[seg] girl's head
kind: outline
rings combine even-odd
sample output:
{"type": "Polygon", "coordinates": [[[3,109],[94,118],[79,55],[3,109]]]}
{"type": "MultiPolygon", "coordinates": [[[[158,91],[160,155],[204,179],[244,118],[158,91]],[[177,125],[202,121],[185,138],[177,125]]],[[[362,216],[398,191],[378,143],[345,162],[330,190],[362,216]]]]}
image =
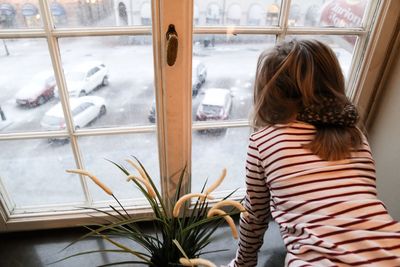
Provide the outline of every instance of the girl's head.
{"type": "Polygon", "coordinates": [[[258,61],[255,85],[254,100],[254,116],[253,120],[254,126],[258,127],[270,124],[283,123],[290,121],[296,118],[296,114],[304,107],[314,104],[321,104],[324,98],[334,98],[341,103],[346,103],[344,78],[338,61],[334,53],[328,46],[317,40],[293,40],[288,42],[284,42],[277,45],[270,51],[262,53],[258,61]]]}
{"type": "Polygon", "coordinates": [[[334,53],[328,46],[317,40],[293,40],[276,45],[272,50],[262,53],[258,61],[255,84],[253,126],[258,128],[268,125],[287,123],[298,119],[313,124],[317,131],[314,139],[304,146],[323,159],[332,160],[342,159],[350,155],[351,148],[358,148],[362,143],[362,137],[360,132],[355,126],[358,119],[357,111],[347,98],[345,94],[345,81],[339,63],[334,53]]]}

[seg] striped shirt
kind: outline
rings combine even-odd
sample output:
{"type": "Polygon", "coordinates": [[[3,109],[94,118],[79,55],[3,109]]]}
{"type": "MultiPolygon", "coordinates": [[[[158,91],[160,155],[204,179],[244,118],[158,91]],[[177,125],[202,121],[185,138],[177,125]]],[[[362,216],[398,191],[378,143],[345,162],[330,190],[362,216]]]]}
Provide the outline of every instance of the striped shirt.
{"type": "Polygon", "coordinates": [[[349,158],[337,161],[324,161],[302,146],[314,138],[315,130],[314,126],[300,122],[266,127],[250,135],[246,166],[246,182],[247,192],[244,204],[250,215],[247,217],[241,216],[239,247],[235,258],[229,266],[257,266],[257,254],[263,242],[263,237],[268,225],[270,215],[278,223],[287,251],[285,266],[381,266],[400,267],[400,224],[392,219],[384,205],[377,197],[374,162],[367,142],[365,138],[362,147],[357,150],[353,150],[349,158]]]}

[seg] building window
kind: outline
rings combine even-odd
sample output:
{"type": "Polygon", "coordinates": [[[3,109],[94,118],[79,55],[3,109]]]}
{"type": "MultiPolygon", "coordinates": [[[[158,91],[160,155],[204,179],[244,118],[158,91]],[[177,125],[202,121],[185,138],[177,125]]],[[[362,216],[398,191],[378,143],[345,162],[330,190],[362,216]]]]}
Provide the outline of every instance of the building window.
{"type": "Polygon", "coordinates": [[[141,24],[144,25],[151,25],[151,8],[150,3],[143,3],[140,11],[141,17],[141,24]]]}
{"type": "Polygon", "coordinates": [[[22,15],[24,16],[26,27],[31,28],[33,28],[41,26],[40,14],[36,6],[30,3],[25,3],[22,7],[22,15]]]}
{"type": "Polygon", "coordinates": [[[216,25],[221,23],[221,9],[219,5],[215,3],[210,3],[207,8],[206,19],[206,24],[216,25]]]}
{"type": "Polygon", "coordinates": [[[15,9],[13,5],[6,3],[2,3],[4,4],[0,4],[0,24],[2,27],[3,28],[11,28],[15,27],[15,19],[16,13],[15,9]]]}
{"type": "Polygon", "coordinates": [[[254,25],[255,26],[260,25],[265,17],[265,13],[263,10],[262,6],[259,4],[254,4],[252,5],[251,5],[248,11],[247,23],[250,25],[254,25]]]}
{"type": "Polygon", "coordinates": [[[239,4],[233,4],[228,8],[227,19],[227,24],[240,25],[241,17],[241,12],[242,14],[241,8],[239,4]]]}

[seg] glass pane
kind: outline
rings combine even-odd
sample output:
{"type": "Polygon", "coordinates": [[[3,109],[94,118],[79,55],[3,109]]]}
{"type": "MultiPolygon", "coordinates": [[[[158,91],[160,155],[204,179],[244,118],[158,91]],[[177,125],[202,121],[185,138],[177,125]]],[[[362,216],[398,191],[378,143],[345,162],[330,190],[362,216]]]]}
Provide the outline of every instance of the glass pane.
{"type": "Polygon", "coordinates": [[[39,5],[37,0],[30,1],[28,2],[24,0],[15,0],[13,1],[7,1],[0,3],[0,29],[31,28],[38,28],[43,26],[40,11],[39,5]]]}
{"type": "MultiPolygon", "coordinates": [[[[192,84],[193,96],[193,121],[218,121],[244,119],[248,119],[253,99],[253,88],[256,66],[259,55],[263,50],[273,47],[275,43],[275,36],[247,35],[194,35],[192,84]]],[[[209,128],[205,130],[197,130],[193,132],[192,147],[192,191],[196,192],[201,190],[207,177],[210,182],[218,178],[224,166],[228,169],[228,175],[225,181],[217,190],[233,190],[244,186],[244,163],[250,130],[246,128],[209,128]]]]}
{"type": "Polygon", "coordinates": [[[218,187],[217,191],[226,190],[233,190],[244,187],[245,177],[245,162],[247,150],[248,140],[250,132],[250,128],[230,128],[226,129],[210,129],[206,134],[195,131],[193,134],[192,159],[192,192],[200,192],[207,178],[208,180],[208,186],[218,179],[221,173],[223,168],[227,168],[227,175],[223,183],[218,187]]]}
{"type": "Polygon", "coordinates": [[[323,42],[331,47],[335,53],[338,59],[344,75],[347,80],[350,73],[350,69],[353,57],[355,45],[358,38],[357,36],[345,35],[347,36],[331,35],[317,35],[310,36],[306,35],[300,35],[298,36],[287,36],[285,40],[289,40],[294,38],[299,39],[316,39],[323,42]]]}
{"type": "Polygon", "coordinates": [[[278,25],[280,11],[281,1],[272,0],[260,1],[246,1],[248,0],[232,1],[221,0],[213,1],[207,1],[195,0],[194,5],[194,24],[199,26],[208,25],[234,25],[257,26],[273,26],[278,25]]]}
{"type": "MultiPolygon", "coordinates": [[[[133,182],[127,182],[126,178],[120,170],[106,159],[123,165],[130,170],[132,174],[139,175],[125,160],[128,159],[133,159],[132,156],[136,156],[142,163],[158,188],[160,188],[159,171],[157,144],[157,137],[155,133],[144,133],[142,134],[108,136],[102,136],[82,137],[77,140],[80,146],[83,158],[85,169],[97,176],[100,180],[110,188],[118,199],[128,199],[139,198],[144,199],[142,193],[137,189],[133,182]]],[[[90,181],[88,181],[89,188],[95,201],[110,200],[110,196],[103,191],[90,181]]]]}
{"type": "Polygon", "coordinates": [[[79,179],[71,179],[65,170],[75,165],[75,163],[70,145],[66,145],[65,142],[50,142],[45,139],[36,139],[32,140],[0,141],[0,151],[2,151],[2,157],[0,157],[0,179],[14,204],[18,208],[29,206],[73,203],[74,206],[82,205],[84,201],[83,193],[79,179]]]}
{"type": "Polygon", "coordinates": [[[79,0],[59,0],[59,1],[51,3],[51,9],[55,26],[56,27],[95,27],[108,26],[147,25],[145,26],[151,25],[151,0],[114,1],[110,0],[87,0],[83,1],[79,0]]]}
{"type": "Polygon", "coordinates": [[[226,35],[194,35],[192,84],[193,100],[193,120],[196,121],[248,119],[249,112],[252,104],[253,86],[256,66],[258,57],[263,50],[273,46],[275,43],[275,36],[247,35],[238,35],[234,36],[226,35]]]}
{"type": "Polygon", "coordinates": [[[46,111],[58,101],[54,97],[55,80],[50,58],[45,39],[0,39],[0,71],[1,75],[0,84],[0,105],[2,112],[0,127],[0,132],[17,132],[25,131],[42,130],[41,121],[46,111]]]}
{"type": "MultiPolygon", "coordinates": [[[[151,36],[111,36],[107,37],[63,38],[59,41],[64,72],[68,91],[70,98],[70,104],[76,128],[91,127],[108,127],[134,125],[144,125],[152,123],[148,117],[151,111],[152,104],[155,98],[154,85],[153,51],[151,41],[151,36]]],[[[49,115],[54,115],[62,107],[58,107],[56,111],[49,111],[49,115]]],[[[58,96],[58,88],[56,88],[56,99],[58,96]]]]}
{"type": "Polygon", "coordinates": [[[288,21],[288,26],[337,27],[361,27],[365,10],[368,5],[369,0],[336,0],[332,1],[320,0],[292,0],[291,3],[288,21]]]}

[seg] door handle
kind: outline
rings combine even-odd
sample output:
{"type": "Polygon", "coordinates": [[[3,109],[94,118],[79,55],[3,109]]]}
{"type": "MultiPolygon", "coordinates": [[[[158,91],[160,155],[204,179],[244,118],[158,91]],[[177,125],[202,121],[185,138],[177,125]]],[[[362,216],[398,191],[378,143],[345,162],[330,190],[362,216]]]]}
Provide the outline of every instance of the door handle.
{"type": "Polygon", "coordinates": [[[170,24],[166,33],[167,47],[166,46],[167,58],[167,63],[169,66],[173,66],[175,63],[177,57],[178,47],[178,35],[173,24],[170,24]]]}

